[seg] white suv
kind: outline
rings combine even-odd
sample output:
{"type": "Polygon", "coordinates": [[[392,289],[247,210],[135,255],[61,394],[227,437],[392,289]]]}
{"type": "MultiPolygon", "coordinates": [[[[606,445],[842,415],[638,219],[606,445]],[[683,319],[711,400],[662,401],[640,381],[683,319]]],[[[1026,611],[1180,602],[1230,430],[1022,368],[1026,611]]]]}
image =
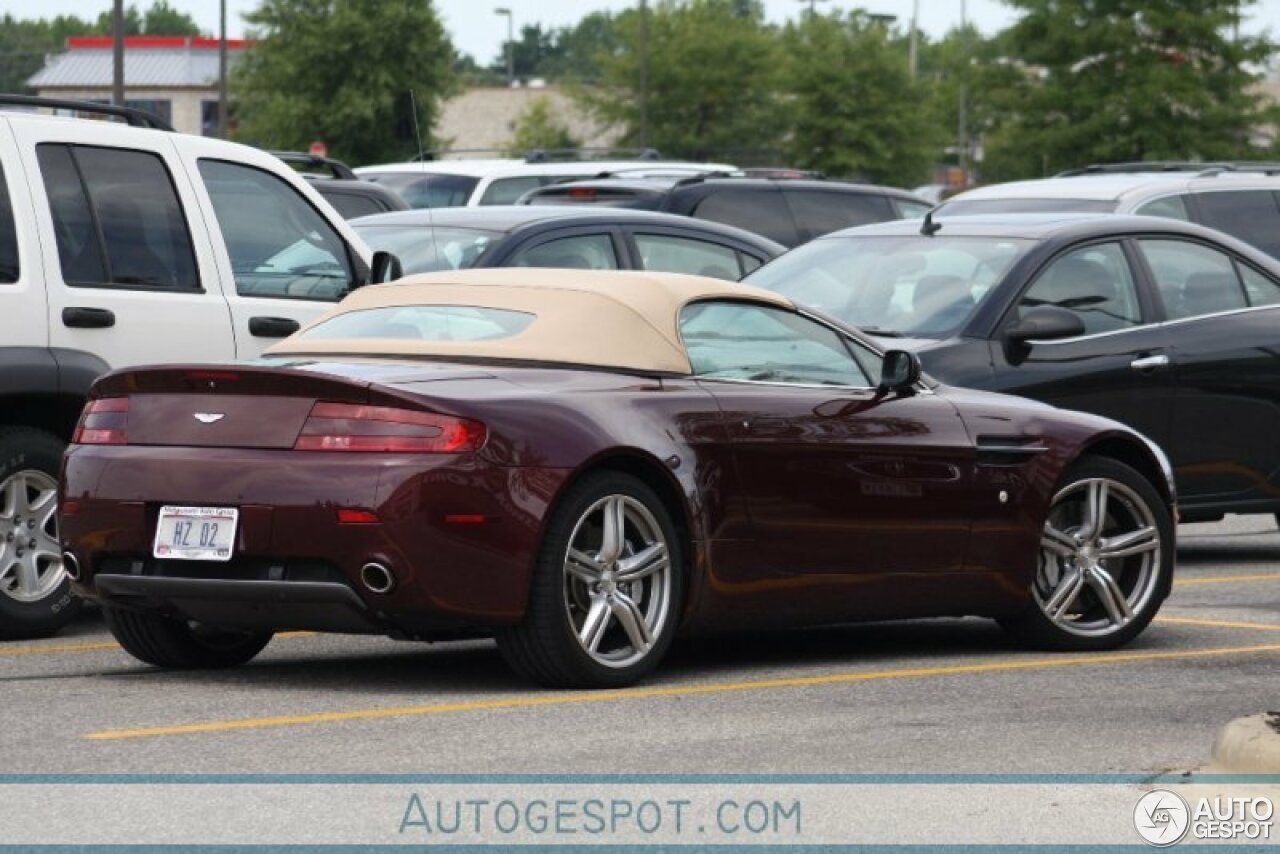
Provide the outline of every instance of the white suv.
{"type": "Polygon", "coordinates": [[[1280,257],[1280,180],[1276,164],[1152,164],[1151,171],[1140,171],[1146,164],[1119,164],[1114,167],[1091,167],[1073,175],[1000,184],[972,189],[948,199],[934,210],[934,217],[979,214],[1045,212],[1098,212],[1160,216],[1199,223],[1242,239],[1274,257],[1280,257]]]}
{"type": "Polygon", "coordinates": [[[674,175],[683,173],[690,176],[712,172],[738,174],[737,167],[726,164],[654,160],[575,161],[569,162],[532,162],[521,159],[475,159],[424,161],[368,166],[355,169],[357,177],[383,185],[399,193],[412,208],[430,208],[513,204],[527,192],[555,183],[622,172],[631,177],[642,177],[646,174],[674,175]]]}
{"type": "MultiPolygon", "coordinates": [[[[90,383],[109,369],[142,363],[223,361],[250,357],[327,309],[334,300],[370,279],[370,252],[338,214],[292,168],[268,153],[228,142],[170,132],[142,113],[84,104],[84,109],[126,117],[130,124],[16,112],[0,113],[0,637],[29,637],[50,633],[68,621],[78,606],[69,594],[56,527],[56,483],[63,447],[70,438],[90,383]]],[[[0,103],[27,103],[31,100],[2,95],[0,103]]]]}

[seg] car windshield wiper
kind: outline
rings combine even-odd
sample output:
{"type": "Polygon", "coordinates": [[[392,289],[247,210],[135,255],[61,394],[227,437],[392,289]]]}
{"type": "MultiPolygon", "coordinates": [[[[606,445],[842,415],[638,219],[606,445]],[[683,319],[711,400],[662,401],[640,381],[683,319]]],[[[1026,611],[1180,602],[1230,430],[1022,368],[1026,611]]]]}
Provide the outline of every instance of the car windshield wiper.
{"type": "Polygon", "coordinates": [[[860,331],[876,336],[890,338],[900,338],[904,337],[904,333],[898,331],[869,326],[857,326],[860,331]]]}

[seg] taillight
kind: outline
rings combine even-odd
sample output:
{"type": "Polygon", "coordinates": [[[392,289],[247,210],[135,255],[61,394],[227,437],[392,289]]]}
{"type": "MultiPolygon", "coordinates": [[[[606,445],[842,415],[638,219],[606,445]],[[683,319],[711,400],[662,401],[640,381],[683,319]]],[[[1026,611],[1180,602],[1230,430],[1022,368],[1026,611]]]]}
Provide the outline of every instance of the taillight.
{"type": "Polygon", "coordinates": [[[126,431],[129,408],[129,398],[125,397],[93,399],[86,404],[72,438],[72,443],[90,445],[127,445],[126,431]]]}
{"type": "Polygon", "coordinates": [[[593,198],[597,196],[597,190],[593,188],[569,188],[567,195],[571,198],[593,198]]]}
{"type": "Polygon", "coordinates": [[[312,451],[416,453],[458,453],[477,450],[484,445],[487,434],[484,424],[469,419],[388,407],[317,402],[313,407],[294,446],[295,450],[312,451]]]}

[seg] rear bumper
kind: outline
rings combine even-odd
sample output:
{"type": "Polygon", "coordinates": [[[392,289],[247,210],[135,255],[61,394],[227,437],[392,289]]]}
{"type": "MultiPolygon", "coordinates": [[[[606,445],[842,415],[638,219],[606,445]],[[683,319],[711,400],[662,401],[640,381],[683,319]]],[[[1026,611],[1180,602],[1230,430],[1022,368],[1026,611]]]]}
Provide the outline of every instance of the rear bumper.
{"type": "Polygon", "coordinates": [[[63,466],[63,494],[74,510],[59,517],[64,549],[74,554],[81,570],[75,589],[87,598],[211,623],[248,628],[402,633],[413,635],[514,622],[523,614],[546,509],[569,473],[560,469],[500,468],[471,455],[449,456],[336,454],[196,448],[76,446],[68,453],[63,466]],[[152,549],[159,507],[166,504],[240,508],[240,523],[233,560],[223,563],[154,559],[152,549]],[[386,593],[373,592],[361,582],[361,567],[373,561],[391,569],[396,584],[386,593]],[[376,512],[377,523],[344,524],[337,521],[339,508],[376,512]]]}

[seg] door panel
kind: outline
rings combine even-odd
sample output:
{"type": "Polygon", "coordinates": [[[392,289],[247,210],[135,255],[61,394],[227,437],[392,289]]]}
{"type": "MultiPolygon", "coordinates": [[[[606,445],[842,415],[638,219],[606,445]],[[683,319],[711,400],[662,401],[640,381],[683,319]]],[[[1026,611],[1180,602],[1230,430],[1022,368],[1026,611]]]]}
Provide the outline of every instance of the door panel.
{"type": "Polygon", "coordinates": [[[91,352],[113,367],[164,361],[215,361],[235,358],[228,307],[222,295],[208,237],[193,192],[168,135],[117,134],[114,128],[95,122],[60,122],[55,134],[46,126],[27,124],[14,129],[40,229],[57,239],[42,242],[40,264],[46,272],[50,346],[91,352]],[[57,161],[67,165],[67,150],[88,152],[76,173],[56,175],[57,161]],[[50,203],[58,199],[62,212],[79,210],[85,217],[70,220],[54,215],[50,203]],[[79,320],[91,315],[111,322],[87,326],[79,320]],[[157,202],[172,206],[172,213],[157,217],[157,202]],[[104,234],[110,243],[105,254],[96,235],[104,234]],[[92,227],[94,220],[110,225],[100,232],[92,227]],[[50,155],[38,158],[37,147],[50,155]]]}
{"type": "Polygon", "coordinates": [[[757,542],[751,565],[721,569],[730,575],[779,577],[788,575],[875,576],[891,573],[943,573],[962,569],[968,537],[974,449],[956,409],[943,399],[927,394],[905,397],[877,395],[873,392],[702,381],[722,406],[757,542]]]}

